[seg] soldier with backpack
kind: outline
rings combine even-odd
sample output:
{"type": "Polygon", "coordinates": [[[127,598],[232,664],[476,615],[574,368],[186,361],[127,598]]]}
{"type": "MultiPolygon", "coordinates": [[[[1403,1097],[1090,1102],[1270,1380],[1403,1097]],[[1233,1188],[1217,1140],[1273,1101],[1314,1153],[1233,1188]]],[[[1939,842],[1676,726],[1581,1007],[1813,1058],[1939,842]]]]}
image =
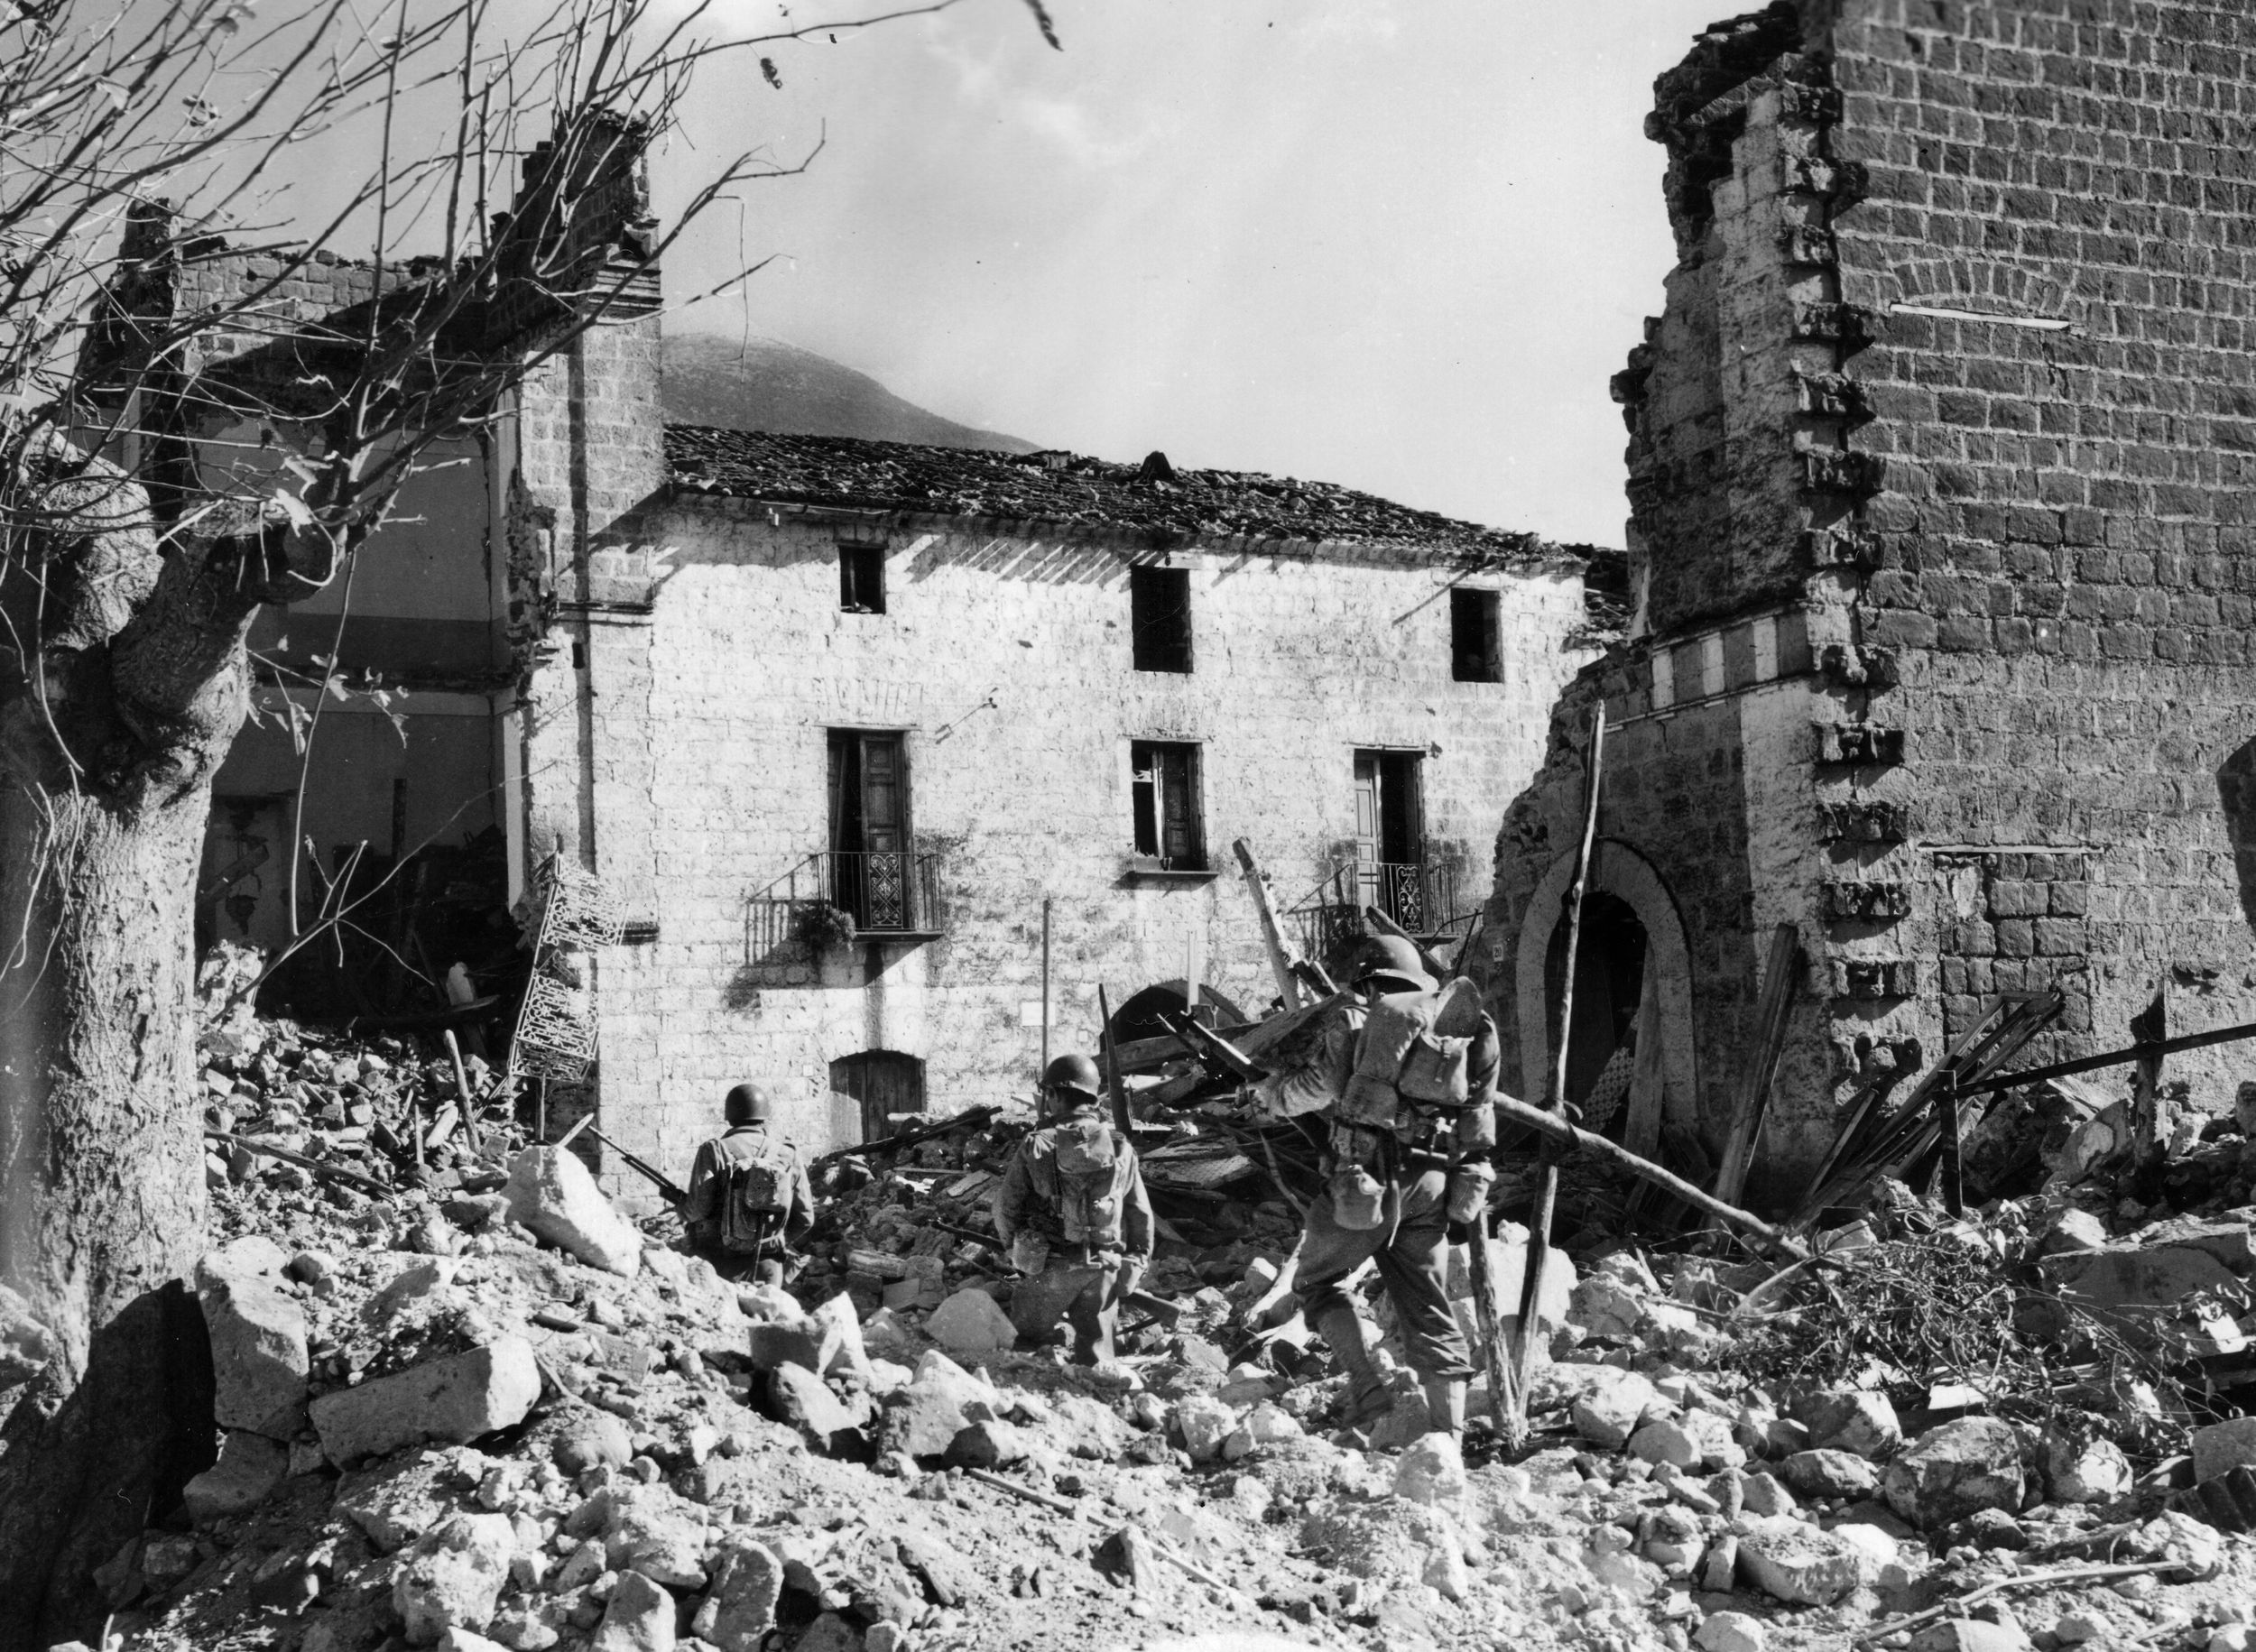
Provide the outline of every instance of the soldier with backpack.
{"type": "Polygon", "coordinates": [[[1392,1398],[1363,1336],[1363,1320],[1345,1281],[1365,1259],[1373,1260],[1395,1312],[1408,1361],[1421,1379],[1432,1431],[1461,1434],[1471,1365],[1469,1349],[1450,1306],[1447,1286],[1447,1230],[1481,1218],[1495,1173],[1488,1159],[1496,1142],[1494,1101],[1501,1042],[1470,982],[1439,985],[1428,974],[1414,945],[1399,937],[1372,936],[1360,942],[1347,966],[1355,991],[1325,1038],[1328,1048],[1327,1181],[1308,1211],[1296,1283],[1307,1321],[1326,1339],[1351,1380],[1342,1422],[1349,1427],[1369,1425],[1391,1408],[1392,1398]]]}
{"type": "Polygon", "coordinates": [[[1139,1282],[1152,1253],[1153,1221],[1133,1147],[1114,1126],[1103,1107],[1096,1066],[1085,1056],[1067,1055],[1051,1061],[1042,1076],[1043,1124],[1022,1140],[992,1201],[995,1229],[1020,1275],[1010,1315],[1022,1338],[1046,1342],[1062,1316],[1072,1325],[1076,1362],[1094,1365],[1112,1361],[1120,1305],[1139,1282]]]}
{"type": "Polygon", "coordinates": [[[744,1083],[729,1090],[724,1105],[728,1131],[702,1144],[698,1150],[682,1213],[692,1249],[730,1280],[754,1278],[763,1284],[781,1285],[786,1251],[813,1226],[813,1200],[806,1170],[792,1145],[769,1132],[770,1104],[762,1088],[744,1083]]]}

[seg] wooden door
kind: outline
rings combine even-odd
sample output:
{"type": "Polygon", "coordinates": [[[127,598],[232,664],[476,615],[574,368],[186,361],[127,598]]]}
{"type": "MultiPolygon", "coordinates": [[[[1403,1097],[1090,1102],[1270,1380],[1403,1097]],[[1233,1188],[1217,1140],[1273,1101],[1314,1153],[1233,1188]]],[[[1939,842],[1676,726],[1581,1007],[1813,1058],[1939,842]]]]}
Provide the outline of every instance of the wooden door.
{"type": "Polygon", "coordinates": [[[910,828],[907,778],[902,737],[897,734],[833,731],[830,739],[830,836],[832,899],[864,928],[899,929],[910,927],[910,828]]]}
{"type": "Polygon", "coordinates": [[[831,1089],[855,1099],[860,1108],[862,1141],[875,1140],[892,1134],[905,1125],[901,1115],[923,1112],[925,1104],[923,1062],[918,1058],[897,1051],[865,1051],[830,1062],[831,1089]]]}
{"type": "Polygon", "coordinates": [[[1379,752],[1358,751],[1354,759],[1355,820],[1354,836],[1356,863],[1357,900],[1363,905],[1379,904],[1380,874],[1378,871],[1382,812],[1382,772],[1379,752]]]}

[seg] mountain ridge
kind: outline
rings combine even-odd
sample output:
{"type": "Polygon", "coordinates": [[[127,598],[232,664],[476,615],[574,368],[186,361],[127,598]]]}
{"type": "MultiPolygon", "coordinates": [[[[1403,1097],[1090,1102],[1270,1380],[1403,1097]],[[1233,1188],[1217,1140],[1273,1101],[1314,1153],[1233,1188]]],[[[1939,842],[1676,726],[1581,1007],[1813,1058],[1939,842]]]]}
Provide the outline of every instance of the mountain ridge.
{"type": "Polygon", "coordinates": [[[952,420],[899,397],[873,377],[799,346],[771,338],[733,339],[695,333],[667,336],[663,341],[661,403],[666,421],[762,433],[846,438],[1013,453],[1037,452],[1039,443],[952,420]]]}

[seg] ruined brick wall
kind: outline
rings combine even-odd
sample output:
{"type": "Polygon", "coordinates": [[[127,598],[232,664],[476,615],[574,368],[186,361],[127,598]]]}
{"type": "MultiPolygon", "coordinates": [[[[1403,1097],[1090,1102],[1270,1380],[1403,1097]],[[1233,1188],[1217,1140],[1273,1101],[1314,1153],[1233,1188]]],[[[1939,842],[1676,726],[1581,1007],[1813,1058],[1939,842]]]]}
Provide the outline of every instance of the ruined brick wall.
{"type": "Polygon", "coordinates": [[[1536,768],[1542,714],[1586,654],[1562,647],[1584,616],[1573,568],[1472,578],[1502,592],[1503,683],[1451,681],[1447,586],[1460,574],[1431,555],[1352,549],[1172,552],[1192,576],[1196,669],[1185,677],[1132,669],[1126,545],[928,524],[886,529],[887,614],[841,613],[836,526],[728,499],[687,497],[591,558],[592,595],[648,601],[640,674],[627,678],[598,646],[593,673],[596,863],[657,934],[604,958],[602,1103],[615,1135],[680,1173],[729,1084],[752,1077],[770,1086],[789,1134],[810,1147],[857,1138],[859,1119],[833,1112],[828,1063],[864,1050],[898,1050],[925,1062],[928,1104],[945,1110],[1026,1094],[1038,1067],[1041,900],[1052,898],[1052,1050],[1093,1047],[1099,983],[1114,1001],[1182,974],[1190,933],[1203,936],[1206,981],[1256,1013],[1274,992],[1250,900],[1229,853],[1234,836],[1251,836],[1283,906],[1311,890],[1355,826],[1352,755],[1359,746],[1420,752],[1429,848],[1468,861],[1468,901],[1485,894],[1482,844],[1497,808],[1536,768]],[[786,875],[828,843],[827,729],[901,730],[917,849],[937,854],[944,907],[940,939],[814,953],[780,927],[786,875]],[[1131,877],[1130,742],[1141,738],[1200,743],[1208,879],[1131,877]],[[632,844],[615,823],[633,814],[647,834],[632,844]]]}
{"type": "MultiPolygon", "coordinates": [[[[1563,743],[1598,691],[1628,727],[1617,746],[1605,828],[1660,864],[1692,931],[1703,1123],[1713,1141],[1750,1027],[1746,959],[1780,918],[1801,928],[1806,963],[1767,1155],[1782,1176],[1822,1151],[1845,1087],[1877,1064],[1935,1057],[1994,993],[2061,987],[2069,1011],[2029,1059],[2117,1044],[2159,979],[2175,983],[2180,1028],[2256,1017],[2256,988],[2219,776],[2256,733],[2247,664],[2251,420],[2248,57],[2256,20],[2240,9],[2189,5],[1804,0],[1715,26],[1660,85],[1651,134],[1669,146],[1669,208],[1679,241],[1666,307],[1615,386],[1626,411],[1641,634],[1560,713],[1563,743]],[[1671,678],[1690,638],[1769,617],[1807,641],[1804,670],[1724,690],[1741,726],[1725,743],[1743,774],[1743,830],[1694,860],[1635,801],[1682,767],[1639,743],[1640,716],[1681,725],[1670,741],[1702,742],[1671,678]],[[1743,897],[1733,928],[1718,890],[1743,897]]],[[[1580,764],[1563,752],[1513,810],[1499,845],[1497,917],[1513,916],[1510,891],[1534,891],[1572,835],[1580,764]]],[[[2173,1065],[2212,1106],[2231,1097],[2231,1053],[2173,1065]]]]}

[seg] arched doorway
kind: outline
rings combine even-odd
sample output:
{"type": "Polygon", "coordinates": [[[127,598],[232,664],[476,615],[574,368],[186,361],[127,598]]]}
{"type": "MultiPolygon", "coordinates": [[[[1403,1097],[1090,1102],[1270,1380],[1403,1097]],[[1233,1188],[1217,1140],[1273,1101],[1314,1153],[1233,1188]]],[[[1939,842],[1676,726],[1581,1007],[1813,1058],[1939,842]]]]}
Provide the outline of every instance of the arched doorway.
{"type": "Polygon", "coordinates": [[[876,1140],[895,1132],[901,1125],[896,1115],[921,1112],[925,1107],[924,1064],[920,1058],[898,1052],[882,1050],[863,1052],[833,1060],[829,1065],[831,1090],[854,1098],[860,1109],[860,1141],[876,1140]]]}
{"type": "MultiPolygon", "coordinates": [[[[1588,1037],[1595,1043],[1625,1011],[1634,1015],[1648,982],[1655,999],[1644,1024],[1655,1027],[1668,1117],[1687,1120],[1697,1106],[1697,1070],[1687,942],[1676,903],[1651,864],[1623,843],[1602,839],[1595,846],[1586,898],[1585,964],[1577,962],[1577,1000],[1582,997],[1586,968],[1603,980],[1608,1004],[1604,1016],[1592,1009],[1588,1037]],[[1620,909],[1598,897],[1611,897],[1642,935],[1639,973],[1625,989],[1619,985],[1630,948],[1620,909]]],[[[1558,957],[1563,954],[1560,920],[1575,868],[1572,854],[1558,859],[1537,885],[1523,915],[1515,957],[1514,1006],[1521,1053],[1522,1094],[1539,1103],[1548,1092],[1558,1029],[1553,1024],[1558,1001],[1558,957]]],[[[1577,1003],[1576,1047],[1583,1043],[1586,1013],[1577,1003]]],[[[1622,1043],[1618,1034],[1604,1046],[1607,1057],[1622,1043]]],[[[1570,1054],[1569,1092],[1574,1092],[1575,1057],[1570,1054]]]]}
{"type": "MultiPolygon", "coordinates": [[[[1116,1042],[1126,1043],[1166,1036],[1170,1029],[1160,1015],[1180,1018],[1186,1010],[1186,983],[1180,978],[1151,985],[1132,995],[1114,1011],[1109,1029],[1116,1042]]],[[[1234,1001],[1210,985],[1201,984],[1199,1021],[1207,1026],[1243,1025],[1248,1018],[1234,1001]]]]}
{"type": "MultiPolygon", "coordinates": [[[[1629,903],[1608,891],[1590,891],[1583,902],[1572,1006],[1573,1031],[1567,1044],[1567,1099],[1581,1106],[1604,1084],[1603,1112],[1593,1108],[1590,1127],[1618,1135],[1619,1103],[1629,1081],[1625,1066],[1632,1050],[1649,947],[1645,929],[1629,903]]],[[[1547,1035],[1556,1049],[1558,1008],[1562,1001],[1568,921],[1563,910],[1555,921],[1545,963],[1545,1000],[1548,1009],[1547,1035]]]]}

